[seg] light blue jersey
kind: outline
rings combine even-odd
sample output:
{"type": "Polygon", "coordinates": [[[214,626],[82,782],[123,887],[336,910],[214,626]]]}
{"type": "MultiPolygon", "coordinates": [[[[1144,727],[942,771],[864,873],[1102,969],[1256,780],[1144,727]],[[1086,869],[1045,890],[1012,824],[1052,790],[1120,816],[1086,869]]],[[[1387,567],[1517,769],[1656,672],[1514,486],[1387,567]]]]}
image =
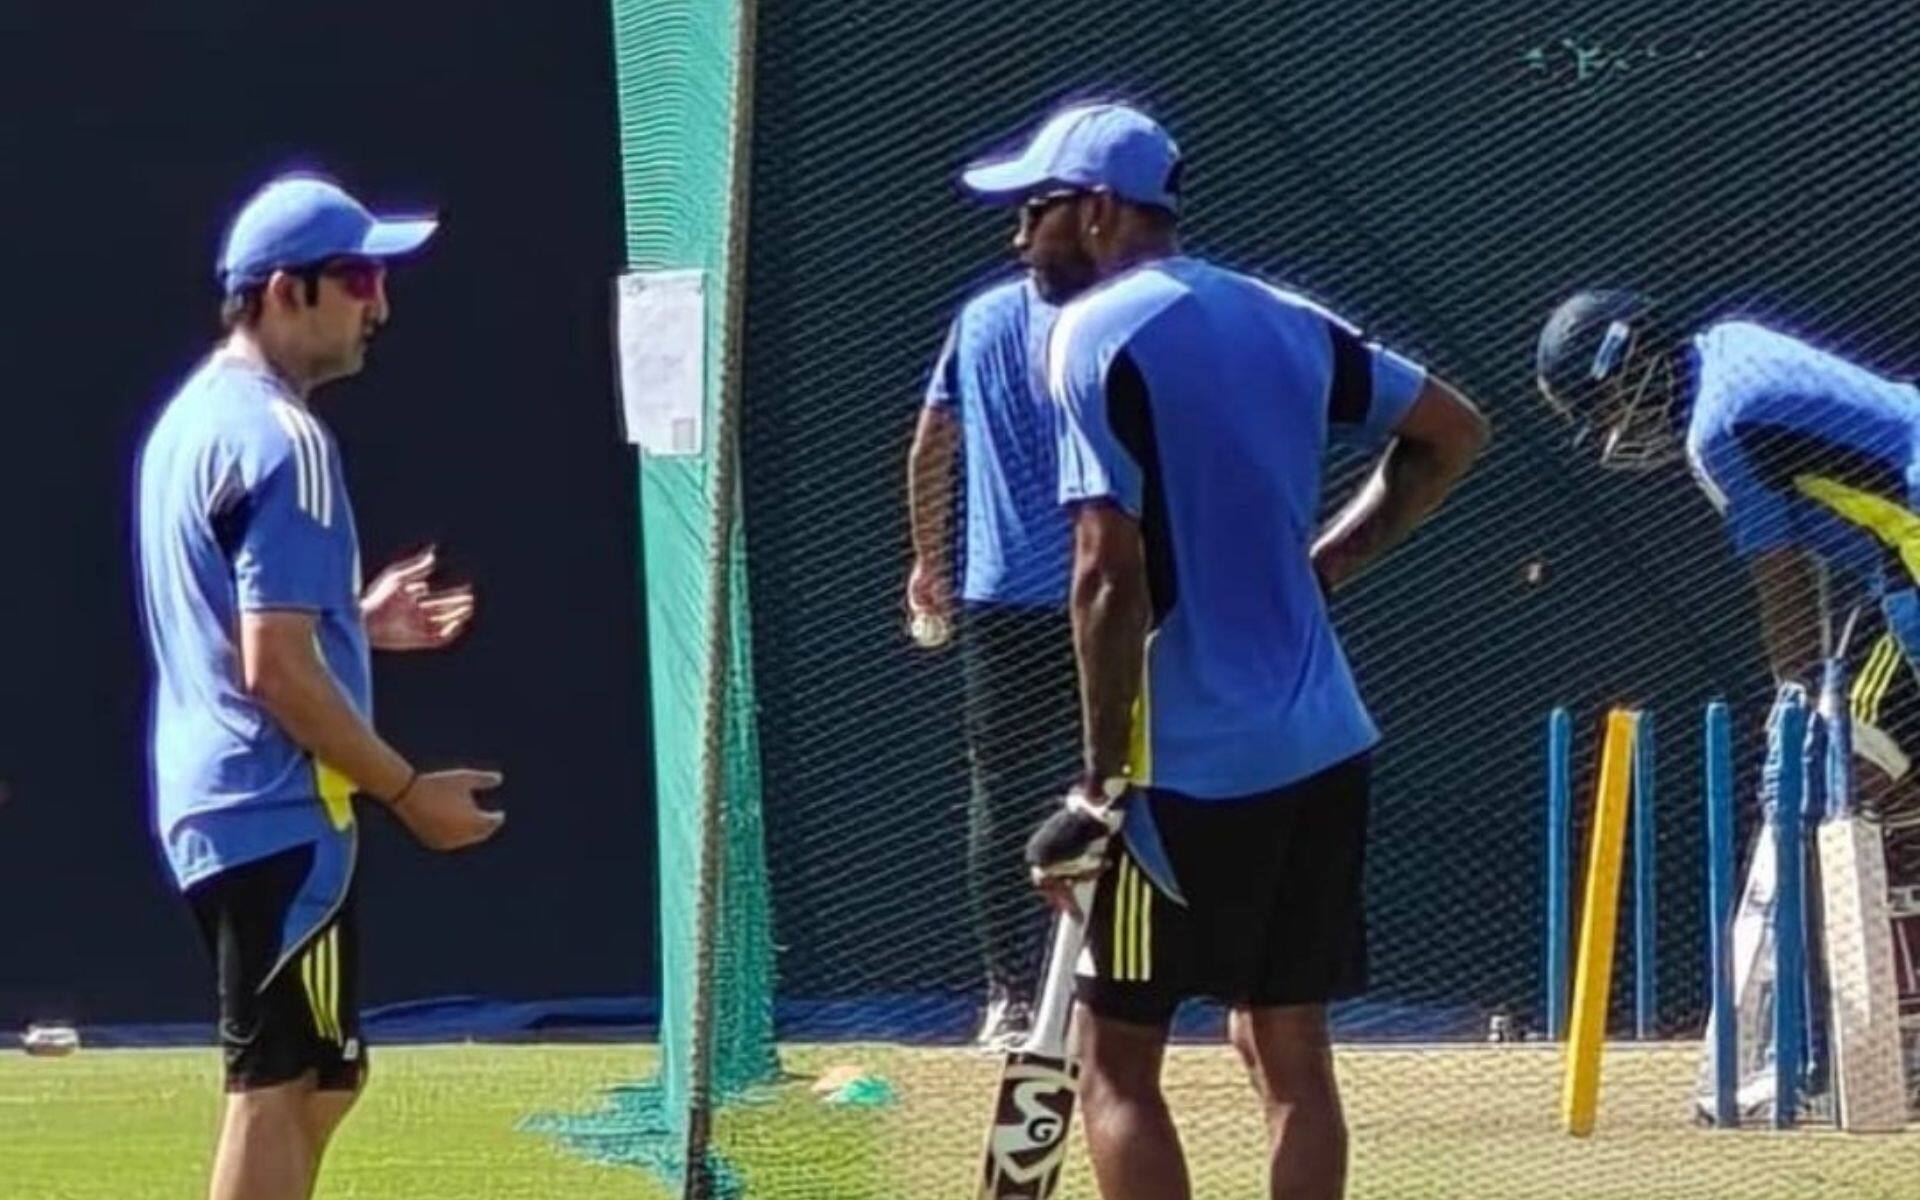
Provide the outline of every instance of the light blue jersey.
{"type": "Polygon", "coordinates": [[[320,655],[349,702],[363,715],[371,717],[369,650],[358,604],[360,574],[355,527],[335,442],[318,420],[271,375],[241,359],[217,354],[193,374],[165,407],[141,450],[136,488],[140,600],[153,667],[150,749],[154,828],[182,889],[220,872],[302,844],[315,846],[315,867],[288,917],[287,945],[293,946],[337,904],[351,875],[355,836],[349,782],[296,745],[242,686],[239,622],[244,611],[292,610],[314,614],[320,655]]]}
{"type": "Polygon", "coordinates": [[[1426,379],[1422,367],[1362,339],[1351,326],[1298,296],[1196,259],[1181,257],[1146,264],[1077,299],[1062,310],[1049,350],[1049,384],[1062,412],[1059,495],[1063,504],[1110,500],[1141,521],[1154,609],[1132,757],[1134,781],[1203,798],[1236,798],[1283,787],[1367,750],[1379,739],[1330,622],[1309,558],[1321,498],[1322,462],[1330,437],[1367,449],[1383,443],[1407,412],[1426,379]]]}
{"type": "Polygon", "coordinates": [[[989,287],[968,300],[954,320],[928,383],[925,405],[954,411],[963,432],[964,482],[963,601],[1056,608],[1064,604],[1070,555],[1070,525],[1057,504],[1056,418],[1044,384],[1044,350],[1058,309],[1041,299],[1029,280],[1019,279],[989,287]]]}
{"type": "Polygon", "coordinates": [[[1830,563],[1876,582],[1888,573],[1910,586],[1910,571],[1900,563],[1899,549],[1920,525],[1911,512],[1920,489],[1920,393],[1910,384],[1885,379],[1830,353],[1752,322],[1726,321],[1711,326],[1692,339],[1689,362],[1693,384],[1686,431],[1687,455],[1697,481],[1724,517],[1737,552],[1744,557],[1788,546],[1814,551],[1830,563]]]}

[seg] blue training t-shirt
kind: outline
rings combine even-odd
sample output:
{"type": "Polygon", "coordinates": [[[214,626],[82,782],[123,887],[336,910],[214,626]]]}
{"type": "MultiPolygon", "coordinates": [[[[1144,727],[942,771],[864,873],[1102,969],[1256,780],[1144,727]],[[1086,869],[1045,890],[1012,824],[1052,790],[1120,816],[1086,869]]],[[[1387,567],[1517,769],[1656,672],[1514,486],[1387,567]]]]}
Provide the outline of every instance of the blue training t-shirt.
{"type": "MultiPolygon", "coordinates": [[[[315,614],[318,651],[352,706],[371,719],[369,648],[359,610],[360,570],[354,521],[334,440],[320,422],[269,373],[241,359],[219,353],[198,369],[167,404],[141,450],[136,487],[140,599],[154,669],[150,743],[154,828],[182,889],[219,872],[299,845],[315,845],[315,867],[301,901],[323,907],[338,898],[350,874],[355,838],[350,783],[295,744],[242,686],[239,621],[245,611],[294,610],[315,614]]],[[[289,915],[290,927],[312,918],[309,913],[289,915]]]]}
{"type": "Polygon", "coordinates": [[[965,601],[1040,607],[1064,606],[1071,549],[1069,522],[1057,505],[1056,418],[1044,381],[1045,345],[1058,310],[1040,297],[1025,278],[994,285],[969,298],[953,321],[929,381],[925,405],[954,410],[963,432],[965,526],[960,552],[964,566],[960,596],[965,601]]]}
{"type": "Polygon", "coordinates": [[[1239,798],[1300,780],[1370,748],[1378,738],[1331,623],[1309,557],[1320,504],[1323,460],[1330,436],[1364,449],[1382,444],[1406,414],[1425,380],[1424,368],[1362,339],[1352,327],[1299,296],[1193,258],[1177,257],[1143,265],[1070,303],[1061,313],[1049,352],[1049,386],[1062,411],[1059,496],[1063,504],[1109,499],[1140,520],[1154,609],[1134,735],[1134,782],[1204,798],[1239,798]]]}
{"type": "Polygon", "coordinates": [[[1787,546],[1804,548],[1869,581],[1881,581],[1887,568],[1898,566],[1897,546],[1911,531],[1913,497],[1920,493],[1920,393],[1910,384],[1893,382],[1797,339],[1747,321],[1726,321],[1709,326],[1692,340],[1690,360],[1693,387],[1686,432],[1687,457],[1697,481],[1724,518],[1737,553],[1744,557],[1787,546]]]}

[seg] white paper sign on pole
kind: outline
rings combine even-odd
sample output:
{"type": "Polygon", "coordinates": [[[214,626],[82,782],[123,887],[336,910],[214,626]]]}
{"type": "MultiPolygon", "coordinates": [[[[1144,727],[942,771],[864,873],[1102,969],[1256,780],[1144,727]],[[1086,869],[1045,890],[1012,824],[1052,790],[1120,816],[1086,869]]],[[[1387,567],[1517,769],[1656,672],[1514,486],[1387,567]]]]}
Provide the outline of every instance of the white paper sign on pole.
{"type": "Polygon", "coordinates": [[[616,288],[616,337],[623,422],[627,440],[654,456],[696,456],[702,451],[705,398],[705,271],[685,270],[631,272],[618,278],[616,288]]]}

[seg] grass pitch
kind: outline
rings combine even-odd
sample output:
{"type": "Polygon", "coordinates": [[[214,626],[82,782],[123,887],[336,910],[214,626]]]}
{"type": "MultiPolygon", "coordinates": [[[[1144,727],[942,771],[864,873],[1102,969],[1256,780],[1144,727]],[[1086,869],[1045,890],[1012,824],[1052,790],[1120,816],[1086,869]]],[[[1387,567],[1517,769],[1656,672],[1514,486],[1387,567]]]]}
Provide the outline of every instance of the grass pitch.
{"type": "MultiPolygon", "coordinates": [[[[1582,1142],[1558,1132],[1558,1056],[1546,1046],[1341,1050],[1340,1069],[1352,1130],[1353,1200],[1708,1200],[1892,1200],[1920,1196],[1920,1132],[1851,1138],[1823,1130],[1714,1132],[1691,1124],[1687,1097],[1697,1057],[1690,1045],[1607,1048],[1599,1132],[1582,1142]]],[[[666,1200],[669,1192],[647,1170],[589,1162],[521,1124],[530,1114],[594,1112],[605,1088],[652,1075],[651,1046],[464,1046],[378,1049],[369,1091],[335,1143],[318,1193],[326,1200],[520,1200],[584,1196],[614,1200],[666,1200]]],[[[879,1108],[835,1108],[811,1096],[804,1078],[722,1111],[716,1131],[721,1149],[749,1182],[748,1196],[777,1200],[968,1200],[998,1063],[959,1050],[843,1045],[787,1047],[784,1062],[798,1076],[853,1064],[887,1079],[898,1101],[879,1108]]],[[[0,1195],[9,1200],[200,1200],[219,1108],[216,1054],[203,1051],[93,1051],[54,1061],[0,1056],[0,1195]]],[[[1263,1195],[1263,1133],[1238,1065],[1224,1048],[1194,1046],[1172,1051],[1167,1079],[1201,1200],[1256,1200],[1263,1195]]],[[[1094,1195],[1076,1136],[1061,1200],[1091,1200],[1094,1195]]]]}

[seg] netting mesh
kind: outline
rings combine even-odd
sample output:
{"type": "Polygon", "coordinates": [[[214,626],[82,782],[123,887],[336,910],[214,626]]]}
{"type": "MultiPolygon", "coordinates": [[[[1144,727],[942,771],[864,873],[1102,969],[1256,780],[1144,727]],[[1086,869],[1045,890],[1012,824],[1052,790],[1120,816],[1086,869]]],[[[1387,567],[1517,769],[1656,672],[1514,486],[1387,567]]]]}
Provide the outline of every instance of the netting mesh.
{"type": "MultiPolygon", "coordinates": [[[[750,634],[744,599],[746,565],[738,521],[713,521],[720,400],[729,381],[727,326],[737,167],[734,147],[739,9],[675,0],[614,0],[612,50],[617,68],[628,265],[633,271],[701,270],[707,299],[703,455],[643,457],[640,486],[660,850],[661,1068],[656,1078],[608,1095],[595,1113],[542,1116],[531,1123],[593,1157],[648,1166],[676,1185],[686,1176],[688,1150],[699,1155],[697,1111],[774,1075],[778,1068],[771,1040],[773,954],[767,908],[750,634]],[[725,565],[716,571],[715,541],[726,538],[725,565]],[[707,843],[708,815],[727,835],[707,843]]],[[[721,1164],[722,1186],[734,1184],[721,1164]]]]}
{"type": "MultiPolygon", "coordinates": [[[[1748,585],[1711,510],[1685,476],[1622,481],[1573,458],[1531,390],[1532,341],[1550,305],[1577,286],[1629,286],[1655,295],[1677,328],[1735,312],[1761,316],[1893,376],[1920,368],[1912,197],[1920,175],[1912,63],[1920,38],[1905,4],[1872,0],[1842,6],[1481,3],[1466,5],[1201,2],[902,5],[765,1],[759,7],[743,431],[743,480],[781,1034],[790,1071],[865,1070],[836,1106],[794,1089],[723,1117],[718,1142],[757,1196],[967,1195],[995,1065],[964,1050],[983,985],[965,878],[969,780],[959,655],[917,652],[901,632],[905,445],[928,362],[956,302],[1004,259],[1007,217],[967,209],[949,186],[957,164],[1071,94],[1119,93],[1148,103],[1185,149],[1188,248],[1310,292],[1462,386],[1494,419],[1495,446],[1442,516],[1337,601],[1335,618],[1386,740],[1378,755],[1368,881],[1374,987],[1367,1005],[1343,1013],[1342,1038],[1416,1037],[1430,1048],[1343,1049],[1357,1196],[1905,1196],[1904,1142],[1730,1140],[1689,1126],[1695,1043],[1608,1052],[1598,1139],[1574,1144],[1557,1133],[1558,1058],[1548,1046],[1475,1047],[1495,1013],[1537,1030],[1542,996],[1544,722],[1555,704],[1574,712],[1576,811],[1588,811],[1603,708],[1632,702],[1659,717],[1657,1031],[1675,1040],[1697,1037],[1706,1007],[1699,716],[1709,697],[1734,702],[1740,797],[1751,794],[1768,686],[1748,585]],[[808,1169],[752,1169],[784,1146],[813,1147],[808,1169]]],[[[1252,1096],[1223,1051],[1197,1046],[1174,1055],[1172,1097],[1201,1195],[1260,1195],[1261,1141],[1252,1096]]],[[[1616,1036],[1628,1028],[1632,949],[1623,936],[1612,996],[1616,1036]]],[[[1092,1194],[1077,1147],[1065,1194],[1092,1194]]],[[[1334,473],[1329,498],[1345,495],[1360,463],[1334,473]]]]}

